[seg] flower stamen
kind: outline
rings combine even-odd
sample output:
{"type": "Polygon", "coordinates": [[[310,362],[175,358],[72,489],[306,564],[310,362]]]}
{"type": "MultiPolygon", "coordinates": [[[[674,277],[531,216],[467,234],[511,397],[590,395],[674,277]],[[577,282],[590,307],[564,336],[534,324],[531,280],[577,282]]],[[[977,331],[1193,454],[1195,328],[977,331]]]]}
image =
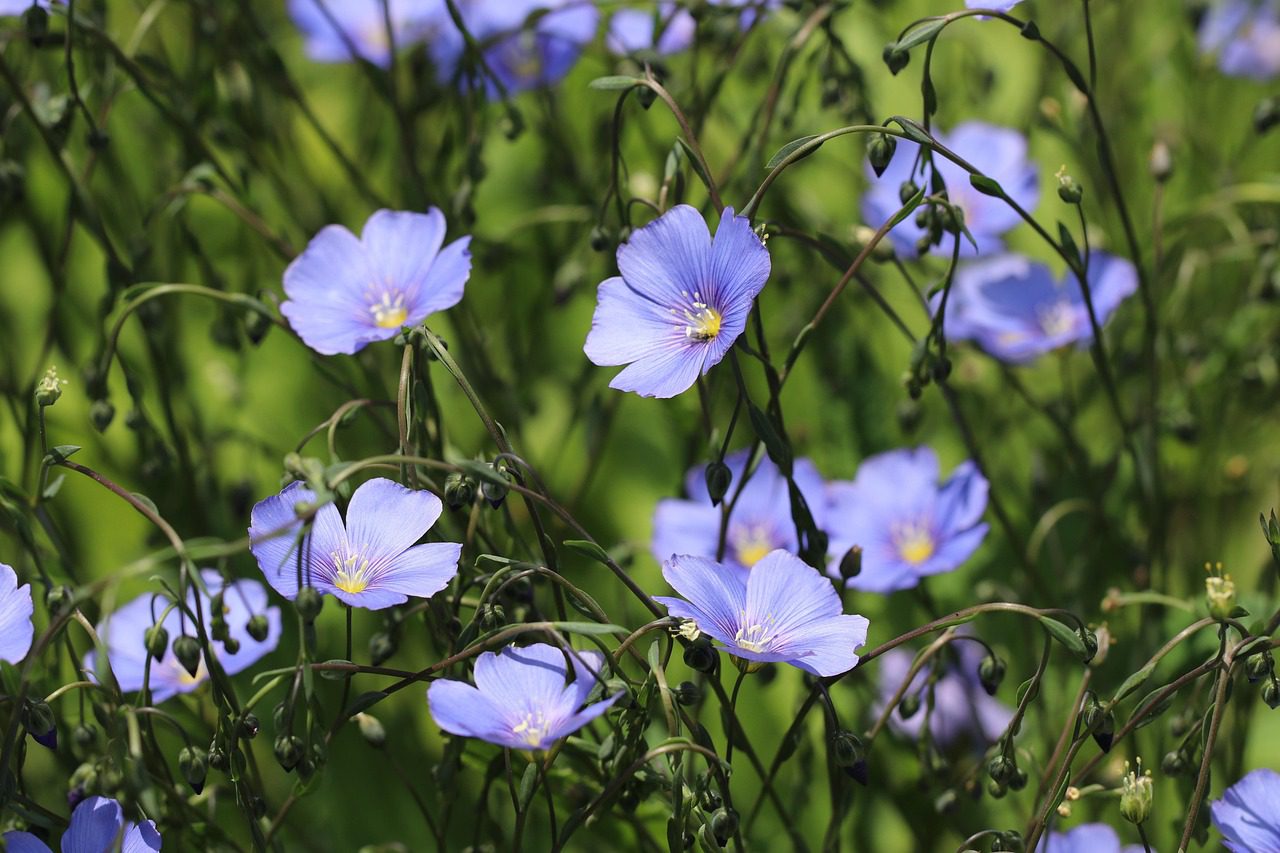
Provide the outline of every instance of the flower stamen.
{"type": "Polygon", "coordinates": [[[384,291],[379,300],[369,306],[369,310],[373,317],[375,323],[379,328],[392,329],[403,326],[407,318],[407,310],[404,293],[396,291],[384,291]]]}

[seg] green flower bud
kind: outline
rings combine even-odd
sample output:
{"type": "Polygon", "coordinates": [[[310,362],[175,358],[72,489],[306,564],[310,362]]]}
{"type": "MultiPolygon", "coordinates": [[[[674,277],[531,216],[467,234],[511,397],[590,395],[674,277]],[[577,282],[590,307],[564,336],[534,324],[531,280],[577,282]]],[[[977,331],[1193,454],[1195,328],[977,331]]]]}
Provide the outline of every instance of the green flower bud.
{"type": "Polygon", "coordinates": [[[904,720],[910,719],[920,710],[921,704],[920,694],[916,693],[907,693],[903,697],[898,706],[898,714],[904,720]]]}
{"type": "Polygon", "coordinates": [[[36,386],[35,393],[36,404],[42,408],[52,406],[61,397],[63,387],[68,381],[58,379],[56,367],[51,366],[36,386]]]}
{"type": "Polygon", "coordinates": [[[1069,204],[1079,204],[1083,195],[1083,190],[1073,177],[1066,173],[1066,168],[1064,165],[1056,175],[1058,182],[1058,194],[1061,200],[1069,204]]]}
{"type": "Polygon", "coordinates": [[[991,851],[1009,851],[1009,853],[1022,853],[1024,848],[1022,839],[1020,833],[1013,830],[1009,830],[996,835],[992,843],[991,851]]]}
{"type": "Polygon", "coordinates": [[[183,747],[179,754],[178,765],[183,777],[188,783],[196,794],[200,794],[203,790],[208,768],[208,757],[204,750],[197,747],[183,747]]]}
{"type": "Polygon", "coordinates": [[[241,647],[240,641],[234,637],[228,635],[222,642],[223,647],[226,652],[231,655],[237,654],[241,647]]]}
{"type": "Polygon", "coordinates": [[[295,608],[305,623],[312,623],[323,608],[323,596],[318,590],[310,586],[304,586],[299,590],[295,600],[295,608]]]}
{"type": "Polygon", "coordinates": [[[266,315],[256,310],[251,310],[243,313],[243,325],[246,336],[255,347],[263,341],[273,325],[271,319],[266,315]]]}
{"type": "Polygon", "coordinates": [[[736,834],[739,824],[739,817],[735,810],[724,808],[720,808],[711,816],[711,830],[722,847],[736,834]]]}
{"type": "Polygon", "coordinates": [[[899,191],[900,202],[905,205],[920,192],[920,188],[913,181],[908,180],[900,184],[899,191]]]}
{"type": "Polygon", "coordinates": [[[269,623],[265,614],[256,614],[250,618],[246,626],[246,631],[252,639],[258,642],[263,642],[267,639],[269,632],[269,623]]]}
{"type": "Polygon", "coordinates": [[[500,627],[506,624],[506,616],[505,611],[501,604],[485,604],[481,606],[478,616],[479,623],[484,630],[492,630],[500,627]]]}
{"type": "Polygon", "coordinates": [[[709,496],[713,506],[718,506],[727,493],[732,483],[733,477],[732,472],[723,461],[716,460],[706,466],[704,473],[705,480],[709,496]]]}
{"type": "Polygon", "coordinates": [[[895,137],[885,134],[875,134],[868,147],[868,159],[877,177],[881,176],[888,167],[896,150],[897,142],[895,137]]]}
{"type": "Polygon", "coordinates": [[[282,768],[287,771],[293,770],[305,756],[305,744],[300,737],[292,735],[281,735],[275,739],[274,748],[274,753],[277,761],[282,768]]]}
{"type": "Polygon", "coordinates": [[[73,740],[80,749],[87,749],[96,744],[97,738],[97,732],[95,728],[89,725],[82,724],[75,727],[73,731],[73,740]]]}
{"type": "Polygon", "coordinates": [[[44,700],[27,700],[23,709],[22,722],[29,735],[44,743],[56,729],[56,718],[50,706],[44,700]]]}
{"type": "Polygon", "coordinates": [[[375,667],[380,665],[393,656],[397,650],[398,644],[393,634],[386,632],[378,632],[371,636],[369,643],[369,650],[372,663],[375,667]]]}
{"type": "Polygon", "coordinates": [[[1181,749],[1170,751],[1163,757],[1161,767],[1164,774],[1171,777],[1176,777],[1182,775],[1187,771],[1189,762],[1183,751],[1181,749]]]}
{"type": "Polygon", "coordinates": [[[839,571],[841,578],[847,581],[857,577],[860,573],[862,569],[863,550],[861,546],[857,545],[853,545],[843,556],[839,564],[839,571]]]}
{"type": "Polygon", "coordinates": [[[367,713],[361,712],[354,717],[361,734],[369,745],[379,749],[384,745],[386,738],[386,732],[384,727],[378,719],[367,713]]]}
{"type": "Polygon", "coordinates": [[[115,411],[114,406],[107,400],[101,399],[93,402],[90,409],[90,419],[95,429],[100,432],[105,431],[114,419],[115,411]]]}
{"type": "Polygon", "coordinates": [[[47,608],[54,613],[59,612],[73,600],[73,595],[71,590],[67,586],[58,585],[49,589],[45,599],[47,608]]]}
{"type": "Polygon", "coordinates": [[[842,767],[852,767],[866,758],[866,749],[860,738],[853,731],[841,730],[832,735],[830,744],[831,752],[836,765],[842,767]]]}
{"type": "Polygon", "coordinates": [[[1267,650],[1259,654],[1252,655],[1246,659],[1245,668],[1246,676],[1251,683],[1255,683],[1270,675],[1273,669],[1273,658],[1271,652],[1267,650]]]}
{"type": "Polygon", "coordinates": [[[208,750],[208,762],[210,766],[224,772],[230,768],[230,759],[226,751],[215,744],[208,750]]]}
{"type": "Polygon", "coordinates": [[[885,47],[882,53],[882,58],[892,75],[896,75],[909,64],[910,59],[910,55],[909,51],[899,48],[896,43],[891,43],[885,47]]]}
{"type": "Polygon", "coordinates": [[[154,625],[144,631],[144,643],[148,654],[158,662],[162,661],[169,644],[169,633],[163,625],[154,625]]]}
{"type": "Polygon", "coordinates": [[[981,662],[978,669],[979,680],[988,695],[994,696],[1006,673],[1006,664],[1001,659],[989,653],[981,662]]]}
{"type": "Polygon", "coordinates": [[[1271,710],[1280,707],[1280,683],[1273,677],[1265,682],[1261,690],[1261,697],[1271,710]]]}
{"type": "Polygon", "coordinates": [[[48,33],[49,19],[48,13],[43,7],[33,4],[23,12],[22,19],[27,35],[33,44],[40,45],[48,33]]]}
{"type": "MultiPolygon", "coordinates": [[[[482,494],[492,508],[496,509],[500,507],[505,500],[509,491],[508,486],[494,482],[486,481],[481,486],[482,494]]],[[[510,482],[512,478],[507,468],[504,464],[499,463],[492,466],[495,473],[502,479],[510,482]]]]}
{"type": "Polygon", "coordinates": [[[239,733],[241,737],[250,740],[256,738],[261,726],[259,718],[254,713],[245,713],[239,721],[239,733]]]}
{"type": "Polygon", "coordinates": [[[1016,775],[1018,768],[1013,758],[1007,755],[1001,754],[992,758],[987,765],[987,771],[992,781],[1005,786],[1016,775]]]}
{"type": "Polygon", "coordinates": [[[683,652],[683,659],[685,664],[696,671],[709,674],[715,671],[718,656],[709,639],[703,636],[690,643],[683,652]]]}
{"type": "Polygon", "coordinates": [[[458,510],[470,506],[475,500],[475,484],[471,479],[457,473],[449,475],[446,480],[443,494],[445,503],[452,510],[458,510]]]}
{"type": "Polygon", "coordinates": [[[172,644],[172,650],[176,658],[187,672],[194,678],[199,670],[201,654],[201,647],[197,638],[184,634],[176,638],[172,644]]]}
{"type": "Polygon", "coordinates": [[[679,704],[685,706],[692,706],[697,704],[701,697],[701,692],[697,686],[692,681],[683,681],[672,692],[674,700],[679,704]]]}

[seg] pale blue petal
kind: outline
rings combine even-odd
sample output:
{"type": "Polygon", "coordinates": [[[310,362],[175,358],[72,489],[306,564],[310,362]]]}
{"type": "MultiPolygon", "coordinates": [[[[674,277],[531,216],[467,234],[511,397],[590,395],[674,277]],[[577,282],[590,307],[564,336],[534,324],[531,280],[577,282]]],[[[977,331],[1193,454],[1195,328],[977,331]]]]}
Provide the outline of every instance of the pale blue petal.
{"type": "MultiPolygon", "coordinates": [[[[52,853],[51,849],[43,842],[31,833],[18,831],[4,832],[3,837],[8,853],[52,853]]],[[[0,14],[9,14],[4,11],[5,7],[0,4],[0,14]]]]}
{"type": "Polygon", "coordinates": [[[33,606],[30,584],[18,586],[18,578],[13,568],[0,562],[0,659],[15,664],[21,662],[30,650],[34,632],[32,620],[33,606]]]}
{"type": "Polygon", "coordinates": [[[1037,848],[1040,853],[1120,853],[1120,840],[1114,829],[1108,825],[1099,823],[1079,825],[1066,833],[1049,833],[1037,848]]]}
{"type": "Polygon", "coordinates": [[[660,356],[673,350],[683,349],[688,343],[683,324],[674,319],[670,310],[645,297],[619,277],[612,277],[599,284],[597,305],[584,348],[586,356],[597,366],[613,366],[627,364],[642,359],[660,356]]]}
{"type": "Polygon", "coordinates": [[[140,823],[127,825],[122,847],[122,853],[151,853],[162,850],[162,840],[153,821],[147,820],[140,823]]]}
{"type": "Polygon", "coordinates": [[[552,730],[544,740],[544,748],[554,741],[567,736],[577,731],[609,710],[625,693],[619,692],[564,718],[561,723],[552,730]]]}
{"type": "Polygon", "coordinates": [[[812,623],[791,634],[784,643],[775,646],[770,650],[779,655],[785,655],[788,662],[813,674],[824,677],[839,675],[851,669],[857,664],[859,657],[856,651],[866,643],[869,621],[866,617],[858,615],[839,615],[812,623]]]}
{"type": "Polygon", "coordinates": [[[399,329],[382,329],[375,324],[364,293],[376,279],[367,259],[363,244],[346,227],[330,224],[316,234],[305,249],[285,270],[283,282],[288,300],[281,305],[281,312],[308,346],[324,355],[355,353],[369,342],[394,336],[399,329]]]}
{"type": "Polygon", "coordinates": [[[739,627],[741,615],[746,605],[748,589],[741,573],[732,570],[710,559],[691,556],[677,556],[663,563],[663,576],[672,587],[706,618],[698,620],[701,629],[724,642],[731,642],[739,627]]]}
{"type": "Polygon", "coordinates": [[[1280,850],[1280,773],[1270,769],[1258,769],[1247,774],[1224,792],[1222,798],[1211,803],[1212,821],[1223,837],[1224,845],[1234,853],[1256,853],[1260,851],[1280,850]]]}
{"type": "Polygon", "coordinates": [[[123,814],[121,806],[114,800],[99,796],[91,796],[82,801],[72,813],[69,825],[61,840],[61,853],[104,853],[112,849],[122,830],[123,814]]]}
{"type": "MultiPolygon", "coordinates": [[[[538,643],[523,647],[507,646],[498,653],[485,653],[480,655],[475,664],[474,677],[477,687],[500,706],[515,709],[542,710],[550,718],[552,709],[558,709],[564,699],[567,671],[564,652],[559,648],[549,644],[538,643]]],[[[567,714],[575,708],[563,708],[563,712],[567,714]]]]}
{"type": "MultiPolygon", "coordinates": [[[[405,294],[407,303],[412,306],[422,290],[423,284],[442,245],[446,230],[445,216],[438,208],[432,207],[425,213],[382,209],[373,213],[366,222],[362,231],[361,240],[374,279],[370,282],[395,287],[405,294]]],[[[411,324],[422,318],[410,316],[406,324],[411,324]]]]}
{"type": "Polygon", "coordinates": [[[389,479],[375,478],[364,483],[355,490],[349,503],[346,520],[347,541],[353,553],[357,553],[378,567],[400,555],[421,538],[440,516],[442,509],[441,500],[429,491],[409,489],[389,479]]]}
{"type": "Polygon", "coordinates": [[[965,531],[951,535],[936,544],[937,550],[930,558],[913,568],[915,575],[925,576],[952,571],[962,565],[979,547],[989,531],[989,526],[985,523],[981,523],[965,531]]]}
{"type": "Polygon", "coordinates": [[[655,510],[653,522],[652,556],[660,563],[677,555],[689,555],[714,558],[717,550],[721,510],[706,503],[675,499],[666,499],[659,502],[655,510]]]}
{"type": "Polygon", "coordinates": [[[464,236],[445,246],[436,257],[427,274],[408,321],[411,324],[419,322],[433,313],[453,307],[462,299],[471,270],[470,236],[464,236]]]}
{"type": "Polygon", "coordinates": [[[828,578],[793,554],[777,549],[763,558],[750,570],[747,582],[744,622],[752,624],[772,622],[774,635],[789,642],[800,643],[809,626],[841,614],[842,607],[839,595],[828,578]]]}
{"type": "Polygon", "coordinates": [[[251,549],[268,583],[285,598],[292,600],[297,596],[299,572],[299,547],[303,551],[303,580],[319,584],[332,577],[332,554],[346,551],[346,537],[339,511],[330,503],[323,506],[315,513],[309,536],[300,540],[299,535],[302,526],[293,509],[296,503],[313,503],[316,495],[301,482],[294,482],[278,494],[258,502],[252,510],[249,531],[251,549]]]}
{"type": "MultiPolygon", "coordinates": [[[[358,594],[350,594],[351,601],[383,601],[385,597],[375,598],[371,593],[392,593],[400,599],[394,603],[402,603],[409,597],[428,598],[447,586],[457,573],[462,544],[441,542],[421,544],[410,548],[379,570],[368,589],[358,594]]],[[[379,609],[386,604],[376,607],[368,603],[357,605],[372,609],[379,609]]]]}
{"type": "Polygon", "coordinates": [[[627,284],[642,296],[667,309],[688,302],[686,295],[700,290],[708,280],[712,241],[706,222],[698,210],[682,203],[675,206],[654,221],[634,231],[628,241],[617,249],[618,267],[627,284]]]}
{"type": "Polygon", "coordinates": [[[689,389],[701,374],[713,364],[707,362],[711,350],[706,344],[692,342],[662,350],[635,361],[614,377],[609,386],[617,390],[634,392],[641,396],[666,399],[673,397],[689,389]]]}
{"type": "Polygon", "coordinates": [[[989,487],[988,481],[981,473],[974,462],[966,461],[957,467],[938,493],[935,517],[938,528],[943,534],[968,529],[978,522],[986,510],[989,487]]]}
{"type": "Polygon", "coordinates": [[[430,713],[438,726],[445,731],[457,735],[477,738],[504,746],[520,746],[519,741],[512,732],[511,710],[497,703],[490,697],[471,685],[455,680],[440,680],[431,684],[427,693],[430,713]]]}

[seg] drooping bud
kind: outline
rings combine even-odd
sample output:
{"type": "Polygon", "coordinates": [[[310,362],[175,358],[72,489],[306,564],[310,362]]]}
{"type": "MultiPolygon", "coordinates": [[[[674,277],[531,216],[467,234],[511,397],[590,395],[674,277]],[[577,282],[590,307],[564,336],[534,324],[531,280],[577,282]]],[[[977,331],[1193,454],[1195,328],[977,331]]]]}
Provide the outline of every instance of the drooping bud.
{"type": "Polygon", "coordinates": [[[897,147],[897,142],[894,137],[886,134],[875,134],[868,147],[868,159],[877,177],[881,176],[888,167],[891,162],[897,147]]]}
{"type": "Polygon", "coordinates": [[[1010,853],[1022,853],[1024,848],[1021,834],[1013,830],[1008,830],[996,835],[991,846],[991,851],[1007,851],[1010,853]]]}
{"type": "Polygon", "coordinates": [[[443,494],[445,503],[452,510],[458,510],[470,506],[475,500],[475,485],[472,480],[459,473],[449,474],[446,480],[443,494]]]}
{"type": "Polygon", "coordinates": [[[385,727],[377,718],[367,713],[363,712],[355,715],[354,719],[362,736],[371,747],[380,748],[384,745],[386,738],[385,727]]]}
{"type": "Polygon", "coordinates": [[[34,2],[23,12],[22,19],[28,37],[32,43],[38,46],[42,43],[48,32],[49,20],[49,15],[46,9],[34,2]]]}
{"type": "Polygon", "coordinates": [[[50,706],[44,700],[26,700],[22,715],[22,722],[28,734],[32,736],[35,740],[50,749],[56,749],[56,719],[50,706]]]}
{"type": "Polygon", "coordinates": [[[898,47],[897,43],[891,43],[885,47],[882,53],[883,60],[890,71],[894,76],[908,65],[910,60],[910,54],[908,50],[904,50],[898,47]]]}
{"type": "Polygon", "coordinates": [[[233,655],[237,654],[241,647],[240,641],[236,638],[232,636],[227,636],[221,641],[224,649],[229,655],[233,655]]]}
{"type": "Polygon", "coordinates": [[[1262,700],[1273,710],[1280,706],[1280,681],[1279,683],[1273,675],[1263,686],[1260,693],[1262,700]]]}
{"type": "Polygon", "coordinates": [[[323,596],[316,588],[309,586],[303,586],[298,592],[295,602],[295,608],[305,623],[312,623],[323,608],[323,596]]]}
{"type": "Polygon", "coordinates": [[[979,664],[978,674],[981,685],[988,695],[994,696],[1005,675],[1007,667],[1004,661],[992,654],[987,654],[979,664]]]}
{"type": "Polygon", "coordinates": [[[1065,164],[1056,174],[1058,181],[1058,194],[1061,200],[1069,204],[1079,204],[1083,195],[1083,190],[1073,177],[1067,174],[1065,164]]]}
{"type": "Polygon", "coordinates": [[[115,411],[114,406],[107,400],[101,399],[93,402],[90,409],[90,419],[95,429],[100,432],[105,431],[114,419],[115,411]]]}
{"type": "Polygon", "coordinates": [[[713,506],[718,506],[727,493],[732,483],[733,478],[732,471],[723,461],[717,460],[707,464],[704,473],[705,481],[710,499],[713,506]]]}
{"type": "Polygon", "coordinates": [[[49,589],[45,598],[46,605],[52,614],[61,612],[63,608],[71,603],[73,599],[73,594],[70,588],[63,585],[56,585],[49,589]]]}
{"type": "Polygon", "coordinates": [[[305,755],[305,744],[302,739],[294,735],[280,735],[274,742],[274,753],[277,761],[284,770],[291,771],[296,767],[305,755]]]}
{"type": "Polygon", "coordinates": [[[718,657],[716,651],[707,637],[701,636],[686,647],[683,653],[683,662],[693,670],[707,674],[714,672],[718,657]]]}
{"type": "Polygon", "coordinates": [[[394,655],[397,650],[398,645],[393,635],[387,632],[379,632],[372,635],[369,642],[369,650],[372,663],[375,667],[380,665],[394,655]]]}
{"type": "Polygon", "coordinates": [[[190,676],[195,677],[199,669],[201,654],[201,647],[197,638],[184,634],[178,637],[173,641],[172,650],[176,658],[190,676]]]}
{"type": "MultiPolygon", "coordinates": [[[[485,481],[481,486],[482,494],[491,507],[495,509],[499,508],[505,500],[509,491],[509,486],[497,482],[485,481]]],[[[510,482],[512,478],[507,466],[502,463],[496,463],[491,466],[495,474],[501,479],[510,482]]]]}
{"type": "Polygon", "coordinates": [[[481,626],[485,630],[492,630],[502,627],[506,622],[506,618],[505,611],[501,604],[485,604],[481,606],[478,615],[478,620],[481,626]]]}
{"type": "Polygon", "coordinates": [[[907,693],[903,697],[898,706],[898,714],[903,720],[907,720],[914,716],[919,710],[921,706],[921,700],[918,693],[907,693]]]}
{"type": "Polygon", "coordinates": [[[1259,654],[1253,655],[1246,659],[1245,668],[1246,676],[1251,683],[1255,683],[1270,675],[1273,669],[1273,658],[1269,649],[1259,654]]]}
{"type": "Polygon", "coordinates": [[[1163,757],[1161,765],[1163,774],[1172,777],[1176,777],[1182,775],[1187,771],[1189,762],[1182,749],[1170,751],[1163,757]]]}
{"type": "MultiPolygon", "coordinates": [[[[1130,770],[1124,779],[1120,802],[1120,810],[1123,817],[1132,823],[1140,824],[1147,820],[1151,813],[1154,793],[1153,782],[1150,771],[1143,772],[1141,758],[1137,758],[1136,770],[1130,770]]],[[[1130,767],[1126,761],[1126,770],[1130,767]]]]}
{"type": "Polygon", "coordinates": [[[841,578],[848,581],[858,576],[862,569],[863,548],[858,545],[853,545],[843,556],[839,564],[839,570],[841,578]]]}
{"type": "Polygon", "coordinates": [[[1253,122],[1254,128],[1259,135],[1264,134],[1280,123],[1280,96],[1271,96],[1262,99],[1257,105],[1253,114],[1253,122]]]}
{"type": "Polygon", "coordinates": [[[865,760],[866,754],[865,746],[862,741],[854,732],[847,730],[840,730],[833,735],[830,742],[832,756],[838,767],[852,767],[859,762],[865,760]]]}
{"type": "Polygon", "coordinates": [[[144,632],[144,642],[148,654],[158,662],[162,662],[169,643],[169,634],[163,625],[153,625],[144,632]]]}
{"type": "Polygon", "coordinates": [[[58,379],[56,367],[51,366],[36,386],[35,393],[36,404],[42,408],[52,406],[60,398],[63,388],[67,381],[58,379]]]}
{"type": "Polygon", "coordinates": [[[1016,763],[1010,755],[1000,754],[993,757],[987,765],[987,771],[992,781],[1005,786],[1014,776],[1018,769],[1016,763]]]}
{"type": "Polygon", "coordinates": [[[254,713],[245,713],[241,718],[239,722],[239,733],[241,737],[251,740],[255,738],[260,730],[261,724],[259,719],[254,713]]]}
{"type": "Polygon", "coordinates": [[[727,845],[737,832],[739,823],[737,811],[721,807],[713,814],[711,820],[711,827],[717,841],[723,846],[727,845]]]}
{"type": "Polygon", "coordinates": [[[673,698],[677,703],[686,707],[695,705],[701,700],[701,692],[697,686],[692,681],[683,681],[672,692],[673,698]]]}
{"type": "Polygon", "coordinates": [[[178,765],[183,777],[188,783],[196,794],[201,794],[206,779],[208,767],[208,757],[204,750],[197,747],[183,747],[179,754],[178,765]]]}
{"type": "Polygon", "coordinates": [[[920,189],[912,180],[908,180],[899,185],[899,195],[900,203],[905,205],[919,193],[920,189]]]}

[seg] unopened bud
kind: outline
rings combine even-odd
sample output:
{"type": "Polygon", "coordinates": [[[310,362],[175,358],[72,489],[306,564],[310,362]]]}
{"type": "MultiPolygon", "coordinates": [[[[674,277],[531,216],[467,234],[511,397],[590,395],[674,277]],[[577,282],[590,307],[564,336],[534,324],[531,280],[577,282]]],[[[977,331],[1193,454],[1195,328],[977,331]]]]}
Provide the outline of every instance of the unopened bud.
{"type": "Polygon", "coordinates": [[[303,586],[298,592],[295,602],[295,608],[306,624],[313,622],[323,608],[323,596],[314,586],[303,586]]]}
{"type": "Polygon", "coordinates": [[[1016,764],[1010,756],[1003,754],[999,754],[992,758],[987,765],[987,773],[993,781],[1005,786],[1014,776],[1018,769],[1016,764]]]}
{"type": "Polygon", "coordinates": [[[703,636],[689,644],[684,650],[683,659],[685,664],[696,671],[708,674],[714,672],[717,661],[717,654],[709,639],[703,636]]]}
{"type": "Polygon", "coordinates": [[[225,651],[230,655],[233,655],[237,654],[241,647],[240,641],[236,638],[232,636],[226,636],[221,642],[225,651]]]}
{"type": "Polygon", "coordinates": [[[47,608],[53,613],[58,613],[73,600],[73,596],[72,592],[68,587],[61,585],[57,585],[50,588],[46,594],[45,600],[47,608]]]}
{"type": "Polygon", "coordinates": [[[254,713],[245,713],[240,720],[239,725],[239,734],[246,739],[252,740],[256,737],[260,730],[261,724],[259,719],[254,713]]]}
{"type": "Polygon", "coordinates": [[[246,625],[246,631],[253,640],[260,643],[265,641],[269,634],[269,623],[267,617],[263,614],[256,614],[251,617],[246,625]]]}
{"type": "Polygon", "coordinates": [[[94,428],[100,432],[105,431],[114,419],[115,411],[114,406],[107,400],[101,399],[93,402],[90,409],[90,418],[94,428]]]}
{"type": "Polygon", "coordinates": [[[900,717],[904,720],[910,719],[918,712],[921,706],[921,700],[918,693],[909,693],[904,695],[898,706],[898,712],[900,717]]]}
{"type": "Polygon", "coordinates": [[[486,630],[493,630],[506,624],[506,617],[504,608],[499,604],[485,604],[481,606],[478,616],[481,627],[486,630]]]}
{"type": "Polygon", "coordinates": [[[1262,99],[1255,108],[1253,116],[1253,124],[1256,131],[1261,136],[1280,123],[1280,96],[1271,96],[1262,99]]]}
{"type": "Polygon", "coordinates": [[[385,727],[377,718],[367,713],[361,712],[354,717],[360,732],[368,744],[376,748],[380,748],[384,745],[386,738],[385,727]]]}
{"type": "MultiPolygon", "coordinates": [[[[1236,604],[1236,587],[1229,575],[1222,575],[1215,572],[1220,572],[1221,564],[1217,564],[1216,569],[1205,579],[1206,601],[1209,614],[1213,619],[1224,620],[1231,618],[1236,604]]],[[[1209,569],[1208,563],[1205,569],[1209,569]]]]}
{"type": "Polygon", "coordinates": [[[36,45],[40,45],[48,32],[49,20],[49,14],[43,7],[33,2],[23,12],[22,19],[28,38],[36,45]]]}
{"type": "Polygon", "coordinates": [[[274,742],[274,753],[277,761],[284,770],[291,771],[296,767],[305,755],[305,745],[301,738],[293,735],[280,735],[274,742]]]}
{"type": "Polygon", "coordinates": [[[1280,683],[1273,677],[1265,682],[1260,692],[1262,700],[1273,710],[1280,706],[1280,683]]]}
{"type": "Polygon", "coordinates": [[[475,500],[475,485],[472,480],[458,473],[453,473],[446,480],[444,490],[444,500],[451,510],[458,510],[470,506],[475,500]]]}
{"type": "Polygon", "coordinates": [[[41,408],[52,406],[60,398],[63,388],[68,382],[58,378],[56,367],[51,366],[36,386],[35,393],[35,401],[41,408]]]}
{"type": "Polygon", "coordinates": [[[1161,765],[1163,774],[1172,777],[1176,777],[1184,774],[1188,768],[1188,762],[1187,758],[1181,749],[1169,751],[1163,758],[1161,765]]]}
{"type": "Polygon", "coordinates": [[[208,760],[205,751],[197,747],[185,747],[179,752],[178,763],[180,772],[196,794],[201,793],[207,776],[208,760]]]}
{"type": "Polygon", "coordinates": [[[163,660],[169,641],[169,634],[163,625],[153,625],[144,632],[144,642],[148,654],[158,662],[163,660]]]}
{"type": "Polygon", "coordinates": [[[1020,833],[1013,830],[1008,830],[996,835],[991,846],[991,851],[1008,851],[1008,853],[1022,853],[1023,849],[1023,842],[1020,833]]]}
{"type": "Polygon", "coordinates": [[[684,681],[677,686],[672,692],[674,700],[679,704],[685,706],[692,706],[697,704],[701,697],[701,692],[695,683],[688,681],[684,681]]]}
{"type": "Polygon", "coordinates": [[[884,48],[882,55],[883,60],[893,76],[898,73],[908,65],[910,60],[910,55],[909,51],[899,48],[896,43],[892,43],[884,48]]]}
{"type": "Polygon", "coordinates": [[[833,758],[838,767],[852,767],[859,762],[865,760],[866,754],[865,746],[859,737],[851,731],[842,730],[835,733],[831,739],[831,749],[833,758]]]}
{"type": "Polygon", "coordinates": [[[920,192],[920,188],[912,180],[908,180],[899,185],[899,195],[900,203],[905,205],[920,192]]]}
{"type": "Polygon", "coordinates": [[[711,829],[717,840],[723,847],[738,831],[739,819],[736,811],[722,807],[713,814],[711,820],[711,829]]]}
{"type": "Polygon", "coordinates": [[[398,645],[392,634],[385,632],[378,632],[371,636],[369,643],[369,649],[372,665],[380,665],[394,655],[397,650],[398,645]]]}
{"type": "Polygon", "coordinates": [[[988,654],[979,664],[978,674],[981,685],[988,695],[994,696],[1006,673],[1006,663],[992,654],[988,654]]]}
{"type": "Polygon", "coordinates": [[[1078,204],[1082,200],[1083,190],[1073,177],[1067,174],[1065,164],[1056,174],[1058,181],[1058,194],[1061,200],[1069,204],[1078,204]]]}
{"type": "Polygon", "coordinates": [[[868,148],[868,159],[877,177],[881,176],[888,167],[893,158],[897,145],[896,139],[892,136],[885,134],[875,134],[868,148]]]}
{"type": "Polygon", "coordinates": [[[1153,146],[1149,155],[1148,163],[1150,174],[1159,183],[1166,183],[1173,174],[1173,163],[1171,151],[1166,143],[1158,139],[1153,146]]]}
{"type": "Polygon", "coordinates": [[[22,722],[27,732],[38,742],[49,748],[56,748],[56,719],[50,706],[44,700],[27,700],[24,706],[22,717],[22,722]]]}
{"type": "Polygon", "coordinates": [[[195,677],[199,669],[201,654],[201,647],[199,641],[193,636],[182,634],[173,641],[172,650],[176,658],[190,676],[195,677]]]}
{"type": "MultiPolygon", "coordinates": [[[[509,486],[487,480],[481,486],[482,494],[491,507],[495,509],[499,508],[505,500],[509,491],[509,486]]],[[[511,481],[511,476],[505,465],[496,464],[491,467],[501,480],[511,481]]]]}
{"type": "Polygon", "coordinates": [[[706,486],[708,490],[709,497],[713,506],[718,506],[726,495],[733,481],[733,475],[731,470],[723,461],[717,460],[707,464],[704,474],[706,486]]]}
{"type": "Polygon", "coordinates": [[[1245,665],[1245,672],[1248,679],[1251,683],[1255,683],[1270,675],[1273,669],[1273,658],[1270,651],[1266,650],[1261,653],[1247,657],[1245,665]]]}

